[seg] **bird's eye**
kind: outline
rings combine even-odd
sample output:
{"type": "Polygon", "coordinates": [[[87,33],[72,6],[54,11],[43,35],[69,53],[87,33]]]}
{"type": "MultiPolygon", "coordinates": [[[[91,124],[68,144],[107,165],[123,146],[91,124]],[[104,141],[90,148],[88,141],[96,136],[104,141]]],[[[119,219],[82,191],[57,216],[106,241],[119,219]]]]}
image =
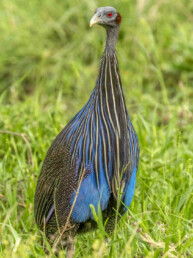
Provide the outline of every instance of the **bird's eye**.
{"type": "Polygon", "coordinates": [[[112,16],[112,13],[108,13],[107,16],[110,17],[112,16]]]}

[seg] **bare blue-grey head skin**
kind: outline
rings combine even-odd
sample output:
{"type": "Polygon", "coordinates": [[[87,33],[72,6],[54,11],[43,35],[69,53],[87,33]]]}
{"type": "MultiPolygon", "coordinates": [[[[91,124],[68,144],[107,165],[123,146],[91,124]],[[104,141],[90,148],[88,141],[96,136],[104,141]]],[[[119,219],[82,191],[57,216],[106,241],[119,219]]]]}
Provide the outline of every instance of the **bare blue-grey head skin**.
{"type": "Polygon", "coordinates": [[[90,27],[91,27],[95,24],[101,25],[102,26],[106,29],[107,33],[106,50],[108,51],[110,55],[113,55],[115,51],[115,48],[118,36],[119,28],[119,27],[121,23],[121,16],[116,10],[114,7],[112,7],[106,6],[108,7],[103,7],[97,8],[94,15],[90,21],[90,27]]]}
{"type": "Polygon", "coordinates": [[[116,9],[113,7],[101,7],[96,9],[95,13],[90,22],[90,26],[91,28],[94,24],[98,24],[108,28],[109,27],[116,27],[117,25],[116,21],[117,13],[116,9]],[[107,14],[111,14],[110,16],[107,14]]]}

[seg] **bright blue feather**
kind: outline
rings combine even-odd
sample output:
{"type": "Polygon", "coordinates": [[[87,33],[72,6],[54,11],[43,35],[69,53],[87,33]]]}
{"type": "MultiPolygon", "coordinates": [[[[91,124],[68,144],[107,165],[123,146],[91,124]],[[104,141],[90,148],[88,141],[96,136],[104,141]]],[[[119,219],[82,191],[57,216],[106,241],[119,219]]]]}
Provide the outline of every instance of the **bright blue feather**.
{"type": "Polygon", "coordinates": [[[124,203],[127,207],[125,207],[124,210],[125,211],[128,209],[126,208],[129,207],[132,201],[134,194],[135,189],[136,175],[136,168],[134,167],[132,175],[128,186],[124,187],[126,188],[125,191],[124,203]]]}
{"type": "MultiPolygon", "coordinates": [[[[108,204],[108,202],[110,195],[110,191],[105,175],[105,173],[101,173],[100,176],[100,186],[98,189],[96,182],[96,178],[94,173],[92,169],[91,171],[92,171],[82,182],[80,186],[79,193],[76,200],[74,208],[72,214],[72,218],[78,223],[84,222],[90,218],[93,218],[93,215],[90,206],[91,203],[94,206],[96,213],[98,209],[98,204],[100,201],[101,210],[105,210],[108,204]]],[[[71,206],[73,204],[76,193],[74,192],[72,196],[71,202],[71,206]]]]}

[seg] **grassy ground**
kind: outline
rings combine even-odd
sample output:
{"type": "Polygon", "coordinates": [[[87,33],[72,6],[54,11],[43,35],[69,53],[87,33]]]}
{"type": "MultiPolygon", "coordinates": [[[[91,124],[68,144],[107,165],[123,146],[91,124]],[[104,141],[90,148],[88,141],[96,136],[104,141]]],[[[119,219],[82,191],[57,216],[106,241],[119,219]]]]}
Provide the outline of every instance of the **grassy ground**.
{"type": "Polygon", "coordinates": [[[124,91],[130,116],[139,138],[140,148],[140,162],[134,199],[129,211],[123,218],[110,242],[106,245],[101,229],[76,237],[76,257],[161,257],[193,257],[193,89],[193,2],[184,0],[160,0],[100,1],[40,0],[0,0],[0,155],[0,257],[43,257],[44,253],[40,243],[40,235],[34,222],[33,202],[36,183],[45,154],[54,138],[73,116],[86,102],[95,84],[100,57],[102,53],[106,34],[102,28],[96,27],[89,29],[88,24],[97,6],[114,5],[123,17],[117,49],[124,91]]]}

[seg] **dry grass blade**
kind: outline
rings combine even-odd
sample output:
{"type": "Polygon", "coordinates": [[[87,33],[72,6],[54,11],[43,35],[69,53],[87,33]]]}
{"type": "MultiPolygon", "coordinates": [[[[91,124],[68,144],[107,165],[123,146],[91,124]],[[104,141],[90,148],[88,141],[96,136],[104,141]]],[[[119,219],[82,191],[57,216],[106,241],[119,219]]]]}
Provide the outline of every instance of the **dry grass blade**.
{"type": "Polygon", "coordinates": [[[43,250],[45,250],[45,242],[44,238],[46,237],[46,228],[45,217],[44,215],[43,222],[43,232],[44,236],[43,241],[43,250]]]}
{"type": "MultiPolygon", "coordinates": [[[[163,242],[158,242],[153,239],[147,234],[142,234],[141,237],[142,240],[147,243],[154,248],[159,248],[164,250],[165,248],[165,243],[163,242]]],[[[177,253],[176,249],[174,245],[170,244],[169,246],[169,250],[167,252],[168,257],[175,258],[179,257],[173,253],[175,252],[176,253],[177,253]]]]}
{"type": "Polygon", "coordinates": [[[68,216],[65,224],[59,236],[59,237],[56,242],[53,246],[52,248],[54,252],[56,248],[62,237],[64,233],[67,229],[70,219],[72,212],[78,196],[80,187],[84,176],[85,171],[84,170],[81,176],[79,184],[77,190],[72,206],[70,210],[70,212],[68,216]]]}

